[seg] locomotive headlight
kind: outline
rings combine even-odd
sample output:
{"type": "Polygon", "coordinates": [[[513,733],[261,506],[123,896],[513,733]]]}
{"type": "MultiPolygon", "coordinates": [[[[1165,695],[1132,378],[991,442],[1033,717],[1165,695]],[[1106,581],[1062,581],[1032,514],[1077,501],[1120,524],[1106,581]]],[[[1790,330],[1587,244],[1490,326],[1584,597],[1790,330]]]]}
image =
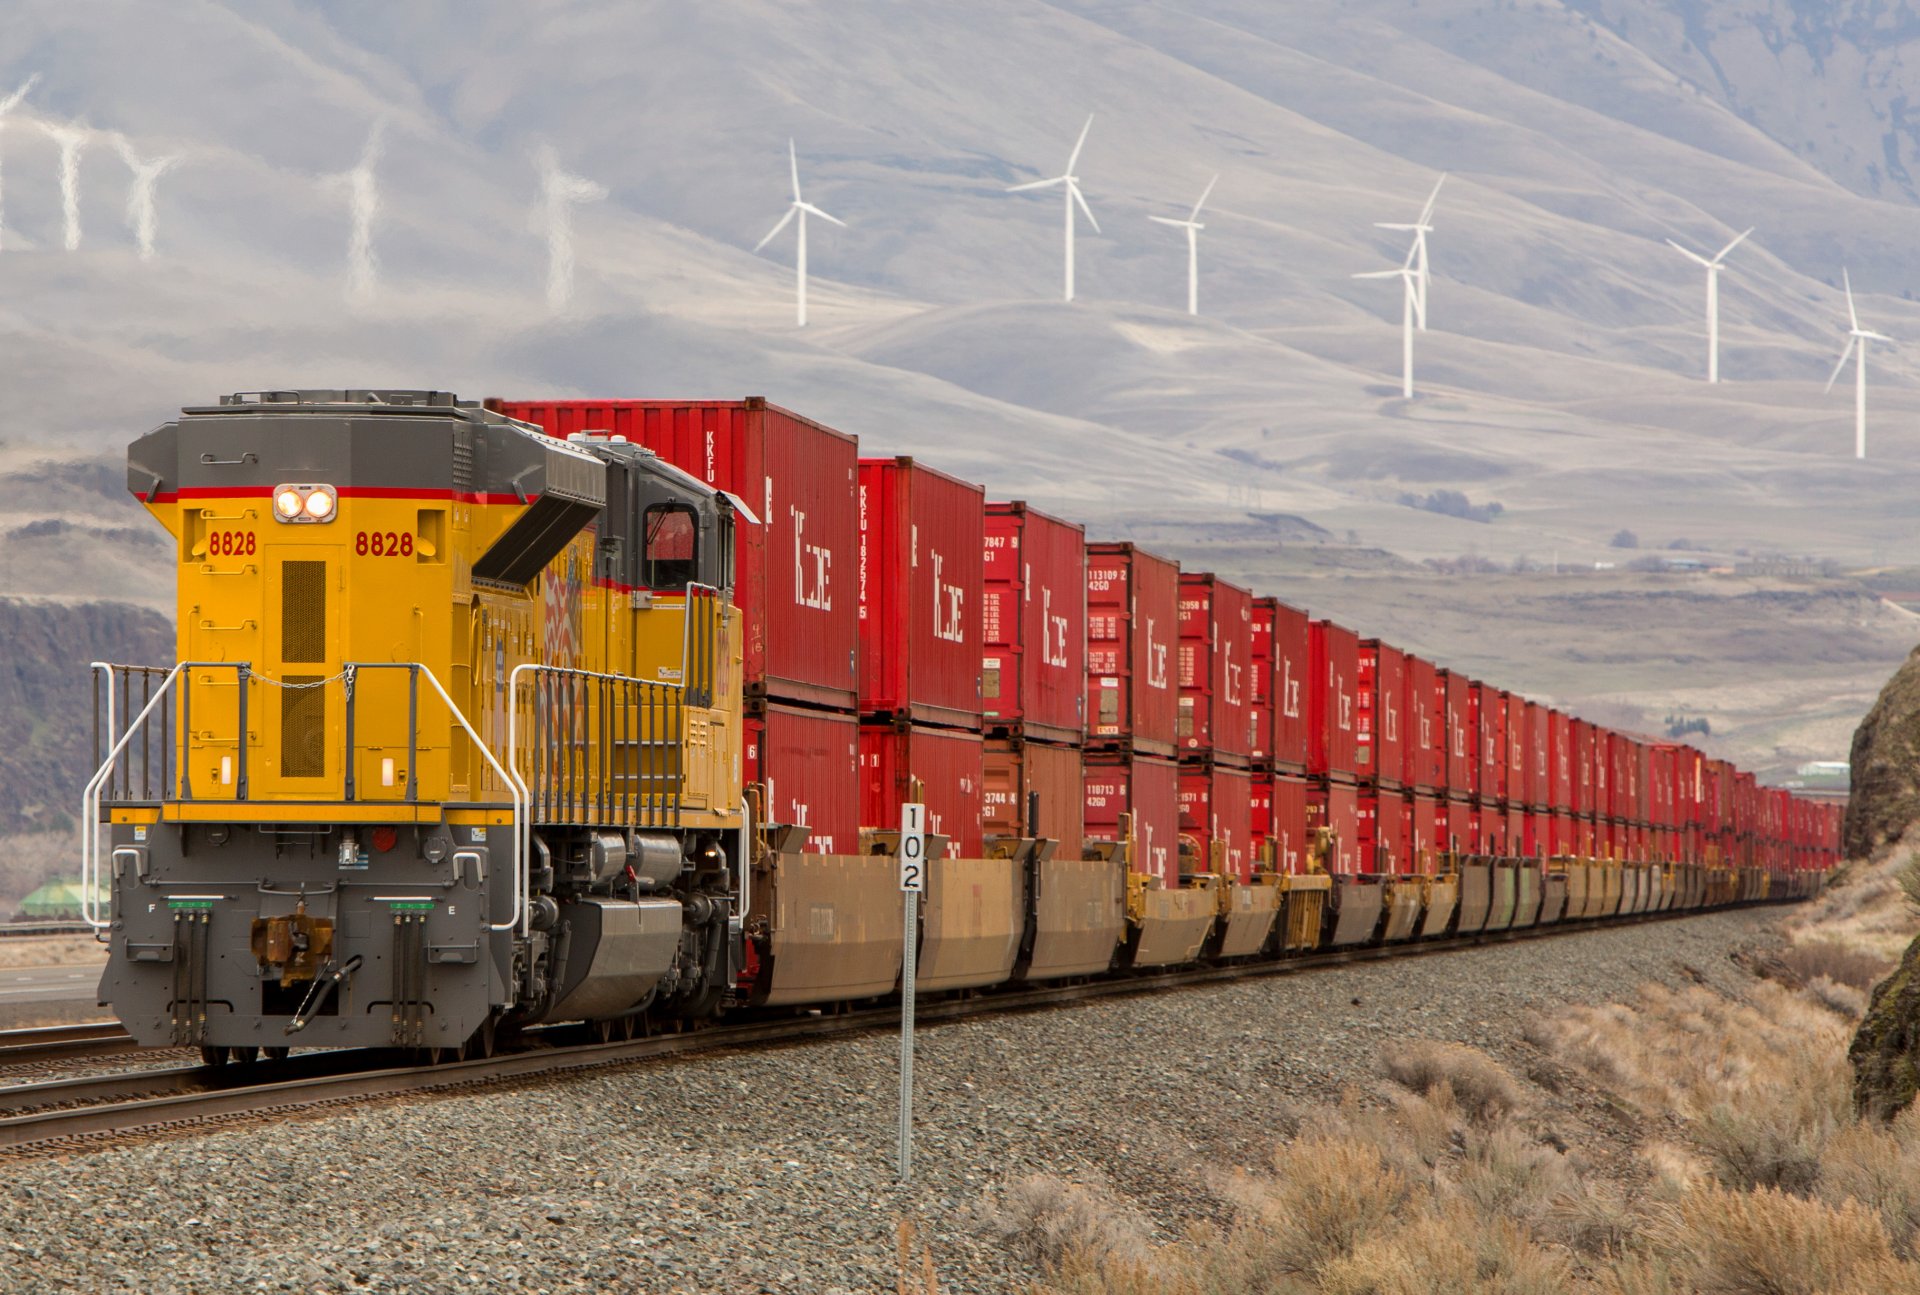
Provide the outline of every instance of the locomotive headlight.
{"type": "Polygon", "coordinates": [[[332,521],[337,512],[337,492],[331,485],[302,483],[287,483],[275,487],[273,494],[275,519],[284,523],[322,523],[332,521]]]}

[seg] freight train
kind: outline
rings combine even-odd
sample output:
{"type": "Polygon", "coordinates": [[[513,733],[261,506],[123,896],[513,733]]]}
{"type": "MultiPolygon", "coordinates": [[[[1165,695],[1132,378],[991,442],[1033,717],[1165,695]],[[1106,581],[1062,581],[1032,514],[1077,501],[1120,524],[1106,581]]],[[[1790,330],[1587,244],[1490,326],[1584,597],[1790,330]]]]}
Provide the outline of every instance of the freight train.
{"type": "Polygon", "coordinates": [[[163,667],[94,662],[98,770],[83,792],[83,868],[111,897],[86,915],[111,946],[100,995],[142,1044],[199,1047],[211,1064],[283,1054],[291,1045],[398,1046],[441,1058],[490,1052],[502,1029],[585,1021],[602,1039],[703,1021],[732,1008],[817,1007],[894,993],[904,953],[893,833],[903,801],[926,804],[932,862],[917,944],[920,989],[956,991],[1809,894],[1836,859],[1837,816],[1690,749],[1611,732],[1126,544],[1087,543],[1083,529],[906,458],[861,458],[855,439],[762,401],[463,402],[441,391],[333,390],[244,392],[181,413],[129,447],[128,488],[172,537],[177,557],[177,663],[163,667]]]}

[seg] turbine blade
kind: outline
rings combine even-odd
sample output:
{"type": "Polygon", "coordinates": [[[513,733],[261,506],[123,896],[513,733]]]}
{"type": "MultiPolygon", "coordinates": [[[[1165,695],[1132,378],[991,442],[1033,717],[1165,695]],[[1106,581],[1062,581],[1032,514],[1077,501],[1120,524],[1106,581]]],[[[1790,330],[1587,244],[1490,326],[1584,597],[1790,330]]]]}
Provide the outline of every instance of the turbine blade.
{"type": "Polygon", "coordinates": [[[790,154],[790,168],[794,200],[797,204],[802,198],[797,166],[797,152],[794,140],[790,138],[789,144],[790,154]]]}
{"type": "Polygon", "coordinates": [[[1074,168],[1085,142],[1094,116],[1090,114],[1086,121],[1073,149],[1063,173],[1069,176],[1073,174],[1074,168]]]}
{"type": "Polygon", "coordinates": [[[1420,230],[1424,227],[1417,224],[1385,222],[1374,222],[1374,227],[1392,231],[1413,232],[1420,230]]]}
{"type": "Polygon", "coordinates": [[[802,202],[797,205],[806,211],[841,227],[846,227],[846,222],[826,212],[813,204],[802,202]]]}
{"type": "Polygon", "coordinates": [[[1007,188],[1006,192],[1013,193],[1036,190],[1050,187],[1065,182],[1065,176],[1025,183],[1007,188]]]}
{"type": "Polygon", "coordinates": [[[1436,183],[1421,211],[1420,223],[1424,224],[1430,219],[1436,203],[1438,195],[1448,176],[1448,173],[1442,173],[1436,183]]]}
{"type": "Polygon", "coordinates": [[[1665,241],[1672,247],[1691,260],[1707,268],[1712,268],[1713,263],[1670,238],[1665,241]]]}
{"type": "Polygon", "coordinates": [[[1754,231],[1754,227],[1749,227],[1731,241],[1714,256],[1713,262],[1717,264],[1722,260],[1754,231]]]}
{"type": "Polygon", "coordinates": [[[1836,366],[1825,387],[1825,392],[1830,393],[1851,355],[1856,342],[1854,338],[1850,337],[1848,342],[1837,362],[1836,366]]]}
{"type": "Polygon", "coordinates": [[[1853,335],[1860,338],[1892,344],[1895,340],[1888,336],[1868,330],[1861,330],[1853,335]]]}
{"type": "Polygon", "coordinates": [[[1217,172],[1209,181],[1192,210],[1189,217],[1189,221],[1195,221],[1218,181],[1219,177],[1217,172]]]}
{"type": "Polygon", "coordinates": [[[1190,227],[1194,222],[1154,215],[1149,215],[1148,219],[1153,222],[1175,227],[1190,227]]]}
{"type": "Polygon", "coordinates": [[[791,222],[800,207],[798,203],[791,205],[779,221],[752,250],[756,253],[762,249],[791,222]]]}
{"type": "Polygon", "coordinates": [[[1850,286],[1850,278],[1847,271],[1843,266],[1843,283],[1849,315],[1851,329],[1857,333],[1860,329],[1859,323],[1850,286]]]}
{"type": "Polygon", "coordinates": [[[1349,276],[1356,279],[1382,279],[1402,277],[1405,272],[1401,269],[1392,269],[1379,271],[1356,273],[1349,276]]]}
{"type": "Polygon", "coordinates": [[[1078,206],[1096,233],[1101,233],[1099,225],[1084,198],[1077,184],[1069,180],[1067,187],[1072,199],[1078,206]]]}

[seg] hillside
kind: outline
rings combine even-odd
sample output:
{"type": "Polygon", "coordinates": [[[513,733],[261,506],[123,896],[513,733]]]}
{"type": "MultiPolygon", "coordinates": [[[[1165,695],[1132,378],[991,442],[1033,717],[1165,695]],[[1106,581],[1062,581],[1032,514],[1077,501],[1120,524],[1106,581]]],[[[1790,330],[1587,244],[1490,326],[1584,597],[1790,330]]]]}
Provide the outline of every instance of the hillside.
{"type": "Polygon", "coordinates": [[[1863,322],[1899,340],[1920,338],[1914,72],[1899,57],[1911,23],[1883,0],[1381,0],[1277,8],[1244,0],[992,0],[964,7],[719,1],[699,6],[332,1],[152,8],[21,0],[0,35],[0,90],[40,77],[5,129],[0,302],[0,592],[166,604],[167,545],[115,491],[117,448],[182,405],[232,390],[319,384],[438,386],[470,395],[766,395],[859,435],[869,451],[915,453],[1013,496],[1269,585],[1321,611],[1564,701],[1659,717],[1671,703],[1710,709],[1729,753],[1775,767],[1842,752],[1845,732],[1915,637],[1910,621],[1845,576],[1909,562],[1920,352],[1905,344],[1872,351],[1869,461],[1853,460],[1850,391],[1821,391],[1840,348],[1842,267],[1851,272],[1863,322]],[[1398,287],[1350,277],[1399,262],[1404,245],[1373,222],[1410,219],[1441,172],[1429,331],[1417,339],[1418,397],[1398,398],[1398,287]],[[572,211],[572,296],[550,308],[536,151],[608,191],[572,211]],[[1059,195],[1007,195],[1006,187],[1056,173],[1088,112],[1095,120],[1077,169],[1101,229],[1080,228],[1077,301],[1060,302],[1059,195]],[[752,253],[788,200],[787,139],[796,141],[807,197],[849,223],[811,227],[812,326],[793,326],[791,233],[752,253]],[[1751,224],[1721,283],[1723,385],[1703,383],[1702,280],[1665,240],[1714,249],[1751,224]],[[1622,573],[1631,557],[1675,553],[1717,570],[1806,558],[1785,586],[1622,573]],[[349,170],[377,127],[365,292],[349,291],[349,170]],[[1200,246],[1202,316],[1185,315],[1181,240],[1146,217],[1182,213],[1217,171],[1200,246]],[[177,156],[155,191],[153,258],[140,257],[118,138],[141,160],[177,156]],[[53,125],[91,131],[74,160],[70,227],[53,125]],[[1453,491],[1490,522],[1406,506],[1453,491]],[[1553,576],[1581,569],[1611,584],[1604,600],[1553,576]],[[1436,576],[1464,559],[1505,573],[1494,581],[1436,576]],[[1638,556],[1611,546],[1623,529],[1647,546],[1638,556]]]}

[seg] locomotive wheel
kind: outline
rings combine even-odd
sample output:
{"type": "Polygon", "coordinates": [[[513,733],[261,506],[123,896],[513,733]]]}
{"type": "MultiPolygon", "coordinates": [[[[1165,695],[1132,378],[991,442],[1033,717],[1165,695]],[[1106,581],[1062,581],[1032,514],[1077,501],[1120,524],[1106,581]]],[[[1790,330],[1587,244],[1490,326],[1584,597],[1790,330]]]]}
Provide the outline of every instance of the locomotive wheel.
{"type": "Polygon", "coordinates": [[[461,1052],[462,1059],[477,1060],[493,1057],[495,1049],[496,1033],[494,1018],[489,1017],[468,1039],[462,1047],[461,1052]]]}
{"type": "Polygon", "coordinates": [[[289,1046],[265,1046],[260,1049],[263,1060],[272,1063],[283,1062],[288,1056],[291,1050],[289,1046]]]}
{"type": "Polygon", "coordinates": [[[254,1063],[259,1054],[259,1049],[251,1044],[233,1047],[228,1050],[230,1063],[244,1065],[254,1063]]]}
{"type": "Polygon", "coordinates": [[[612,1019],[601,1019],[590,1022],[592,1037],[597,1043],[604,1044],[611,1043],[615,1039],[619,1021],[612,1019]]]}
{"type": "Polygon", "coordinates": [[[210,1067],[223,1067],[229,1059],[229,1050],[225,1047],[210,1045],[202,1045],[200,1051],[203,1064],[210,1067]]]}

